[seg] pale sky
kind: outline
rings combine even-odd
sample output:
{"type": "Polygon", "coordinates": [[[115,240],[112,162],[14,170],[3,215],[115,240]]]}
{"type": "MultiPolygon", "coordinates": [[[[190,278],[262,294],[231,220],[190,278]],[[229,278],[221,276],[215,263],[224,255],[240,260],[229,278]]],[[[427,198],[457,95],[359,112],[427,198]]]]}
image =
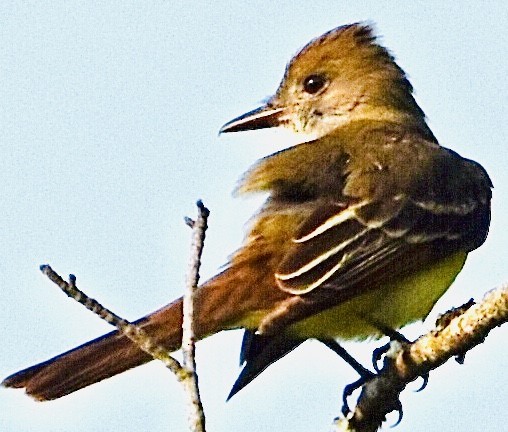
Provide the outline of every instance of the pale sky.
{"type": "MultiPolygon", "coordinates": [[[[184,215],[195,216],[194,202],[201,197],[212,212],[203,259],[202,280],[213,275],[242,240],[244,224],[261,200],[234,199],[231,194],[238,178],[256,159],[272,152],[277,136],[265,131],[217,137],[223,123],[253,108],[275,91],[290,57],[312,38],[336,26],[361,20],[373,21],[383,44],[389,47],[409,76],[430,125],[441,144],[483,164],[495,184],[491,232],[485,245],[471,254],[462,273],[424,323],[411,326],[404,334],[414,338],[430,327],[438,314],[507,281],[508,232],[505,219],[508,213],[507,86],[508,7],[505,1],[390,1],[240,2],[128,1],[90,2],[65,0],[19,2],[3,0],[0,4],[0,113],[1,146],[0,169],[0,265],[2,349],[0,353],[0,378],[110,331],[106,324],[65,296],[39,272],[39,264],[48,263],[61,275],[75,274],[80,288],[132,321],[181,295],[187,268],[190,232],[183,222],[184,215]]],[[[274,365],[230,401],[224,402],[239,371],[238,357],[242,333],[237,331],[213,336],[198,344],[198,370],[209,431],[327,431],[340,410],[343,387],[358,377],[342,360],[315,342],[308,342],[274,365]]],[[[181,387],[163,366],[154,362],[56,401],[37,404],[19,391],[0,389],[0,430],[10,432],[103,431],[186,431],[186,415],[181,387]]],[[[409,389],[403,394],[404,418],[396,432],[502,430],[506,422],[508,350],[506,325],[468,354],[462,367],[453,361],[431,374],[427,388],[418,394],[409,389]]],[[[380,342],[346,344],[353,354],[368,366],[371,352],[380,342]]]]}

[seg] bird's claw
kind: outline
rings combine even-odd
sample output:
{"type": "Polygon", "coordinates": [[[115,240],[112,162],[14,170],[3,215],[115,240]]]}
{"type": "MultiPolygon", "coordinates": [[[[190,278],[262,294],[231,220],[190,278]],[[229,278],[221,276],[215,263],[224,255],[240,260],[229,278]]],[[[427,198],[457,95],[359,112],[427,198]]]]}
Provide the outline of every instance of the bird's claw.
{"type": "Polygon", "coordinates": [[[394,428],[400,424],[403,418],[403,409],[402,405],[400,401],[397,401],[395,409],[398,413],[398,418],[396,422],[392,425],[391,424],[390,428],[394,428]]]}
{"type": "Polygon", "coordinates": [[[372,379],[375,375],[374,373],[367,371],[362,374],[358,380],[348,385],[344,388],[342,400],[343,404],[341,411],[344,417],[347,417],[351,410],[350,409],[347,400],[355,391],[361,387],[368,381],[372,379]]]}
{"type": "Polygon", "coordinates": [[[429,379],[429,373],[425,373],[424,375],[421,375],[421,377],[423,381],[422,385],[415,391],[418,392],[419,392],[425,389],[428,383],[429,379]]]}
{"type": "Polygon", "coordinates": [[[455,361],[459,364],[461,365],[464,364],[465,360],[466,351],[455,356],[455,361]]]}
{"type": "Polygon", "coordinates": [[[379,363],[384,355],[386,354],[390,347],[390,343],[388,343],[384,345],[375,349],[374,350],[372,356],[372,364],[374,369],[378,374],[381,370],[382,369],[379,367],[379,363]]]}

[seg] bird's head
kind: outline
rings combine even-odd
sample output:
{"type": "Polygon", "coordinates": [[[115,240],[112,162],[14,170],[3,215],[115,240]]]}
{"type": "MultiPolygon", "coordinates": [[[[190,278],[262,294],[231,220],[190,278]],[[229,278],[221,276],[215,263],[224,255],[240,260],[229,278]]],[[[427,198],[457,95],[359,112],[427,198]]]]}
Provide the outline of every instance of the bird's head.
{"type": "Polygon", "coordinates": [[[234,119],[223,126],[220,133],[275,127],[286,127],[299,134],[309,135],[311,139],[317,139],[355,120],[373,119],[389,121],[407,117],[424,122],[424,115],[412,96],[412,87],[401,68],[396,64],[392,55],[383,47],[378,44],[370,26],[363,24],[351,24],[334,29],[313,40],[297,53],[288,64],[283,78],[275,95],[271,97],[265,105],[234,119]]]}

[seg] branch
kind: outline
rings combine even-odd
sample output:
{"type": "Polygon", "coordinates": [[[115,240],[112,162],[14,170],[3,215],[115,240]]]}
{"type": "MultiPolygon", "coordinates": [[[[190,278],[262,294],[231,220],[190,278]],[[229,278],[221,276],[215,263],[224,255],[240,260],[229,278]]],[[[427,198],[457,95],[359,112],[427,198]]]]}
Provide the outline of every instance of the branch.
{"type": "Polygon", "coordinates": [[[183,362],[185,368],[190,375],[183,383],[187,397],[189,420],[189,424],[192,431],[199,432],[205,432],[205,418],[202,403],[200,397],[198,383],[198,377],[196,372],[195,351],[195,336],[193,326],[194,318],[194,293],[197,287],[199,280],[199,271],[207,226],[207,219],[210,213],[200,200],[197,202],[198,212],[198,217],[195,222],[186,217],[186,222],[193,230],[189,268],[186,283],[186,289],[183,298],[183,323],[182,327],[183,331],[182,340],[183,362]]]}
{"type": "Polygon", "coordinates": [[[116,327],[119,332],[127,337],[133,342],[142,350],[154,358],[163,362],[176,376],[179,381],[185,380],[188,374],[183,368],[177,360],[170,356],[164,348],[154,343],[150,337],[142,328],[129,322],[102,305],[96,300],[92,298],[76,287],[76,278],[73,274],[69,275],[69,282],[67,282],[48,265],[40,265],[40,270],[68,296],[72,298],[110,324],[116,327]]]}
{"type": "Polygon", "coordinates": [[[75,275],[69,275],[68,283],[48,265],[40,265],[41,271],[67,295],[78,302],[110,324],[116,327],[119,332],[127,337],[142,350],[154,358],[163,362],[175,375],[177,379],[184,387],[189,403],[189,427],[192,432],[205,432],[205,418],[197,384],[197,380],[195,360],[195,336],[192,328],[193,312],[193,295],[199,279],[200,260],[202,253],[209,210],[198,200],[198,218],[196,222],[186,219],[186,223],[193,228],[193,237],[186,291],[184,297],[183,314],[183,329],[182,348],[184,356],[184,362],[183,366],[167,352],[165,348],[155,343],[151,337],[140,327],[126,320],[105,307],[76,287],[76,279],[75,275]]]}
{"type": "Polygon", "coordinates": [[[419,377],[424,377],[432,370],[440,366],[452,357],[457,357],[460,362],[468,350],[481,343],[492,329],[508,321],[508,285],[488,292],[479,304],[470,303],[461,308],[450,311],[438,318],[435,329],[411,343],[392,342],[390,349],[385,358],[383,367],[378,374],[364,384],[355,409],[345,418],[336,419],[334,432],[373,432],[378,430],[388,413],[395,410],[401,410],[399,395],[406,385],[419,377]]]}

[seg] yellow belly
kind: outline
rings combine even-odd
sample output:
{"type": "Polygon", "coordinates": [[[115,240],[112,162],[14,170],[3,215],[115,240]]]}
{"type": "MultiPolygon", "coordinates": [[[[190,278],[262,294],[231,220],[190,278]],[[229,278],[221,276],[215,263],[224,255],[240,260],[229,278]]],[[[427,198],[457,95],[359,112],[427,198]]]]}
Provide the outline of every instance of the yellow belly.
{"type": "Polygon", "coordinates": [[[383,336],[375,327],[375,323],[379,323],[388,328],[397,329],[409,323],[425,318],[431,310],[434,305],[452,283],[464,265],[467,253],[461,252],[439,262],[432,267],[426,270],[402,279],[398,283],[372,290],[335,307],[296,323],[288,329],[288,335],[305,338],[317,338],[360,339],[383,336]]]}

